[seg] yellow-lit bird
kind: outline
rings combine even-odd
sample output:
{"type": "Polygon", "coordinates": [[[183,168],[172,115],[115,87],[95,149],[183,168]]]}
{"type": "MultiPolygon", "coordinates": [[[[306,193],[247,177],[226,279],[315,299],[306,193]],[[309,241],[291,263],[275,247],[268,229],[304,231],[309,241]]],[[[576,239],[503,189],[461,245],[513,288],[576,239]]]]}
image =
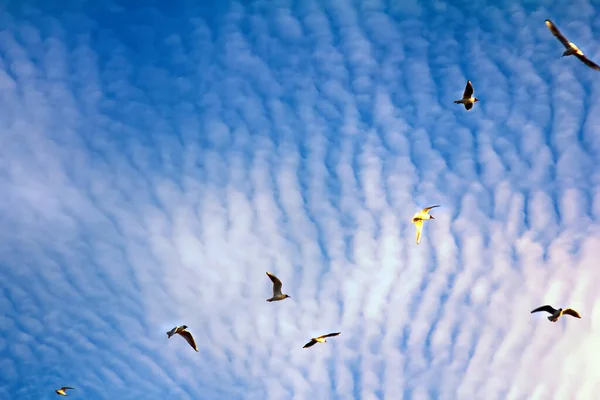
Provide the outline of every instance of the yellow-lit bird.
{"type": "Polygon", "coordinates": [[[185,325],[181,325],[183,326],[178,326],[172,329],[171,331],[167,332],[168,338],[169,338],[175,334],[178,334],[185,339],[192,348],[198,353],[198,349],[194,339],[191,333],[187,330],[187,326],[185,325]]]}
{"type": "Polygon", "coordinates": [[[68,390],[74,390],[74,388],[72,387],[64,386],[59,389],[56,389],[55,391],[57,395],[66,396],[68,396],[69,395],[65,392],[68,390]]]}
{"type": "Polygon", "coordinates": [[[412,219],[412,223],[414,223],[416,227],[416,243],[419,244],[423,227],[423,221],[432,219],[436,219],[431,215],[430,216],[429,211],[434,208],[441,206],[439,205],[435,205],[423,209],[415,214],[412,219]]]}
{"type": "Polygon", "coordinates": [[[587,66],[595,70],[600,70],[600,66],[595,63],[586,57],[582,51],[573,43],[568,40],[560,31],[554,24],[551,20],[547,19],[545,21],[546,25],[551,32],[563,45],[567,49],[563,52],[562,56],[569,56],[574,55],[587,66]]]}
{"type": "Polygon", "coordinates": [[[341,332],[336,332],[338,333],[331,333],[317,337],[313,338],[307,343],[302,347],[304,348],[308,348],[313,346],[314,344],[319,343],[325,343],[327,337],[332,337],[337,336],[341,334],[341,332]]]}

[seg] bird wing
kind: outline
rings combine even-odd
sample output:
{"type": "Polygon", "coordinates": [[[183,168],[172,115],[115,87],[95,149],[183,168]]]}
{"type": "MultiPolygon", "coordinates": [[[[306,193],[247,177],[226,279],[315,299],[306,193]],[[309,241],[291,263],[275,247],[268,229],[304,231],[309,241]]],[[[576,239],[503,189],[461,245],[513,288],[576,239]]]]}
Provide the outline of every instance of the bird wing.
{"type": "Polygon", "coordinates": [[[583,54],[575,54],[577,58],[583,62],[586,65],[591,68],[595,70],[600,70],[600,66],[595,63],[589,59],[583,54]]]}
{"type": "Polygon", "coordinates": [[[419,244],[423,227],[423,221],[421,220],[417,220],[416,222],[415,220],[416,232],[416,243],[419,244]]]}
{"type": "Polygon", "coordinates": [[[541,311],[545,311],[551,314],[554,314],[557,310],[552,307],[553,306],[547,305],[543,305],[545,306],[541,306],[531,311],[531,313],[539,312],[541,311]]]}
{"type": "Polygon", "coordinates": [[[580,314],[576,311],[570,308],[566,308],[568,309],[563,310],[563,314],[567,314],[577,318],[581,318],[580,314]]]}
{"type": "Polygon", "coordinates": [[[474,103],[468,102],[470,103],[464,103],[465,109],[468,110],[472,109],[474,103]]]}
{"type": "Polygon", "coordinates": [[[338,333],[331,333],[324,335],[323,335],[318,338],[324,338],[337,336],[341,334],[341,332],[336,332],[338,333]]]}
{"type": "Polygon", "coordinates": [[[62,387],[61,390],[68,390],[66,389],[74,390],[74,388],[72,387],[64,386],[66,387],[62,387]]]}
{"type": "Polygon", "coordinates": [[[567,49],[572,47],[571,46],[569,41],[549,19],[548,19],[546,20],[545,21],[546,25],[551,32],[567,49]]]}
{"type": "Polygon", "coordinates": [[[314,339],[310,339],[312,340],[310,341],[303,346],[303,348],[307,348],[311,347],[318,342],[314,339]]]}
{"type": "Polygon", "coordinates": [[[422,212],[423,213],[427,213],[432,209],[438,207],[440,207],[440,205],[433,205],[435,206],[431,206],[423,209],[422,212]]]}
{"type": "Polygon", "coordinates": [[[463,94],[463,99],[470,98],[471,98],[472,95],[474,91],[473,88],[472,84],[470,80],[468,80],[463,94]]]}
{"type": "Polygon", "coordinates": [[[179,332],[179,336],[180,334],[197,353],[198,349],[197,346],[191,332],[190,332],[186,330],[183,330],[179,332]]]}
{"type": "Polygon", "coordinates": [[[281,289],[282,291],[282,283],[276,276],[269,272],[265,273],[267,274],[273,283],[273,295],[280,295],[282,294],[281,289]]]}

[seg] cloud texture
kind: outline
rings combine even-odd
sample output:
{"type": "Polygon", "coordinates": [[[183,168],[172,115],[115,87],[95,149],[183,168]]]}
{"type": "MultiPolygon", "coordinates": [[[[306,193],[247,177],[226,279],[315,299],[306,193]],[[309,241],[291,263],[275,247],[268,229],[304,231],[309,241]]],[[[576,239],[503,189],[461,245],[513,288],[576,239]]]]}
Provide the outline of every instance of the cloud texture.
{"type": "Polygon", "coordinates": [[[572,57],[560,58],[563,49],[543,24],[548,17],[593,60],[600,61],[600,9],[591,2],[449,2],[317,0],[289,1],[246,0],[197,3],[177,0],[145,2],[8,2],[0,19],[0,399],[50,399],[61,385],[75,386],[72,398],[103,399],[453,399],[600,399],[600,302],[596,291],[600,284],[600,168],[600,75],[572,57]],[[583,319],[564,317],[554,324],[528,311],[542,304],[577,308],[583,319]],[[417,210],[441,203],[425,226],[419,247],[410,219],[417,210]],[[178,336],[168,340],[164,332],[179,324],[187,324],[198,342],[197,354],[178,336]],[[291,299],[267,304],[271,287],[265,271],[276,273],[291,299]],[[460,97],[468,78],[481,101],[469,112],[451,102],[460,97]],[[308,350],[301,348],[311,337],[340,330],[343,334],[308,350]]]}

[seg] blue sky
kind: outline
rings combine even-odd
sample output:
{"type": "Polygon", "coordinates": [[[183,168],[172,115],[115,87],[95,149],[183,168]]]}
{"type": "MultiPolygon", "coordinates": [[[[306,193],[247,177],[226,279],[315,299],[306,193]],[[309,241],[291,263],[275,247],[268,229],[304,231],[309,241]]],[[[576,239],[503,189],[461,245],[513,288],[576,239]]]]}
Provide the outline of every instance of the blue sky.
{"type": "Polygon", "coordinates": [[[58,386],[74,386],[73,399],[423,399],[599,399],[600,303],[598,299],[600,244],[600,75],[572,57],[560,58],[564,49],[543,24],[548,17],[593,60],[600,62],[600,7],[589,1],[485,1],[451,2],[316,0],[297,1],[253,0],[194,1],[4,1],[0,3],[0,361],[0,399],[53,399],[58,386]],[[554,324],[529,310],[543,304],[579,309],[582,320],[564,317],[554,324]],[[418,245],[411,219],[416,210],[438,203],[418,245]],[[197,354],[179,337],[168,339],[164,333],[179,323],[188,325],[200,347],[197,354]],[[271,288],[266,270],[278,275],[291,299],[267,304],[271,288]],[[452,101],[460,98],[468,78],[481,101],[469,112],[452,101]],[[339,331],[342,335],[308,349],[301,348],[312,336],[339,331]]]}

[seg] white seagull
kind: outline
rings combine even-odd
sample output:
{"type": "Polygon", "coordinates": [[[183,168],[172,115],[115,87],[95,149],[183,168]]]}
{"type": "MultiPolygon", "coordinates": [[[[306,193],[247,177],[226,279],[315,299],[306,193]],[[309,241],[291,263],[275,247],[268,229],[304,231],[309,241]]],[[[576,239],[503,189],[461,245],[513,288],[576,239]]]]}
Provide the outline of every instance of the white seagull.
{"type": "Polygon", "coordinates": [[[167,333],[168,337],[169,338],[175,334],[178,334],[185,339],[192,348],[198,353],[198,349],[194,339],[192,335],[188,330],[187,332],[187,326],[185,325],[180,325],[182,326],[177,326],[167,333]]]}
{"type": "Polygon", "coordinates": [[[547,312],[551,314],[548,318],[551,322],[555,322],[564,314],[570,315],[577,318],[581,318],[580,314],[576,311],[570,308],[562,309],[556,309],[549,305],[545,305],[537,308],[530,312],[533,313],[543,311],[547,312]]]}
{"type": "Polygon", "coordinates": [[[568,40],[559,30],[553,23],[551,20],[547,19],[545,21],[546,25],[553,35],[564,45],[566,49],[561,56],[569,56],[574,55],[587,66],[595,70],[600,70],[600,66],[599,66],[585,56],[583,52],[573,43],[568,40]]]}
{"type": "Polygon", "coordinates": [[[56,389],[55,391],[57,395],[66,396],[68,396],[66,392],[66,390],[74,390],[74,388],[72,387],[64,386],[59,389],[56,389]]]}
{"type": "Polygon", "coordinates": [[[338,333],[331,333],[314,338],[303,346],[303,348],[308,348],[312,346],[317,343],[325,343],[327,337],[332,337],[337,336],[341,334],[341,332],[336,332],[338,333]]]}
{"type": "Polygon", "coordinates": [[[474,91],[473,88],[472,84],[470,80],[468,80],[463,94],[463,98],[459,100],[455,100],[454,103],[459,104],[463,104],[466,109],[466,110],[470,110],[473,106],[475,102],[479,101],[480,100],[476,97],[472,96],[474,91]]]}
{"type": "Polygon", "coordinates": [[[273,283],[273,296],[265,301],[270,302],[275,301],[279,301],[292,297],[288,295],[283,293],[282,292],[282,283],[276,276],[269,272],[266,272],[266,273],[273,283]]]}
{"type": "Polygon", "coordinates": [[[428,211],[441,205],[435,205],[423,209],[415,214],[412,219],[412,223],[414,223],[416,227],[416,243],[419,244],[423,227],[423,220],[436,219],[431,215],[430,215],[428,211]]]}

